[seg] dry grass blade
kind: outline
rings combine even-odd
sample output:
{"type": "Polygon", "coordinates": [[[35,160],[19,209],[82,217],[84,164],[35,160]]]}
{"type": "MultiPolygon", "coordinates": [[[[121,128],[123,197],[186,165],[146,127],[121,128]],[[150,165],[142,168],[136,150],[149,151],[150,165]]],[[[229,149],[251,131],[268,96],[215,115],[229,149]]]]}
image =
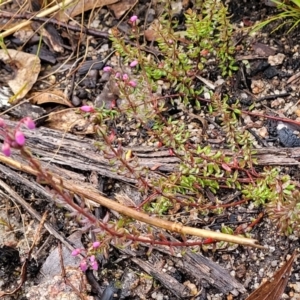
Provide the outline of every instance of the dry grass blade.
{"type": "MultiPolygon", "coordinates": [[[[35,16],[37,17],[44,17],[49,15],[57,11],[73,2],[73,0],[67,0],[60,3],[59,3],[56,5],[40,12],[35,16]]],[[[22,22],[11,28],[7,30],[0,34],[0,38],[4,38],[14,33],[22,28],[31,24],[31,21],[29,20],[22,22]]]]}
{"type": "Polygon", "coordinates": [[[68,8],[64,10],[59,12],[57,18],[61,21],[66,22],[71,18],[83,13],[86,11],[97,8],[98,7],[102,7],[108,5],[110,5],[119,1],[120,0],[103,0],[99,1],[87,0],[80,0],[80,1],[72,3],[68,8]]]}
{"type": "MultiPolygon", "coordinates": [[[[264,247],[258,244],[258,241],[254,239],[241,237],[208,230],[184,226],[180,223],[173,222],[154,217],[149,217],[149,215],[128,207],[102,196],[94,189],[92,187],[87,189],[69,180],[66,180],[58,176],[53,176],[53,181],[60,186],[74,193],[81,195],[83,198],[91,200],[110,209],[114,210],[122,214],[144,223],[152,225],[156,227],[179,233],[182,235],[191,235],[203,238],[210,238],[219,241],[224,241],[232,243],[264,249],[264,247]]],[[[24,165],[13,159],[0,154],[0,161],[5,164],[34,175],[38,175],[37,171],[29,166],[24,165]]]]}
{"type": "Polygon", "coordinates": [[[280,300],[288,281],[292,266],[296,255],[296,251],[294,251],[291,257],[276,273],[271,281],[268,281],[264,283],[245,300],[280,300]]]}

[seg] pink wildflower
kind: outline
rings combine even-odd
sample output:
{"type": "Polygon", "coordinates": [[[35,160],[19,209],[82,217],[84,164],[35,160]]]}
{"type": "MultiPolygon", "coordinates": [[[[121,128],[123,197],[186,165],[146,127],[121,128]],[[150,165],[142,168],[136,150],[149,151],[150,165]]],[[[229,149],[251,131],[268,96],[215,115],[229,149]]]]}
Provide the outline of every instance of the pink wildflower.
{"type": "Polygon", "coordinates": [[[4,119],[0,118],[0,127],[3,127],[1,128],[5,127],[6,124],[5,123],[4,119]]]}
{"type": "Polygon", "coordinates": [[[136,60],[135,60],[130,63],[130,67],[132,67],[132,68],[138,65],[138,61],[136,60]]]}
{"type": "Polygon", "coordinates": [[[25,143],[25,137],[23,133],[20,131],[18,129],[15,133],[15,141],[19,146],[23,146],[25,143]]]}
{"type": "Polygon", "coordinates": [[[133,15],[132,17],[131,15],[130,21],[131,23],[135,23],[138,19],[139,18],[135,15],[133,15]]]}
{"type": "Polygon", "coordinates": [[[5,142],[4,142],[2,146],[2,152],[5,156],[9,157],[11,154],[11,149],[9,144],[5,142]]]}
{"type": "Polygon", "coordinates": [[[123,78],[122,76],[123,81],[128,81],[129,77],[127,74],[123,74],[123,78]]]}
{"type": "Polygon", "coordinates": [[[92,269],[97,271],[98,269],[98,265],[97,261],[95,261],[91,263],[91,265],[92,269]]]}
{"type": "Polygon", "coordinates": [[[93,270],[98,270],[98,264],[94,255],[93,254],[90,258],[90,263],[93,270]]]}
{"type": "Polygon", "coordinates": [[[137,85],[137,83],[135,81],[131,80],[128,82],[128,86],[129,85],[132,87],[136,87],[137,85]]]}
{"type": "Polygon", "coordinates": [[[34,121],[29,117],[27,117],[23,119],[23,123],[25,124],[27,128],[31,130],[35,129],[35,126],[36,128],[34,121]]]}
{"type": "Polygon", "coordinates": [[[113,67],[107,66],[103,68],[103,71],[105,72],[109,72],[113,69],[111,68],[113,67]]]}
{"type": "Polygon", "coordinates": [[[71,254],[72,256],[76,256],[80,254],[81,253],[81,249],[77,248],[78,249],[74,249],[71,254]]]}
{"type": "Polygon", "coordinates": [[[85,106],[81,106],[80,109],[81,111],[86,112],[94,112],[94,108],[92,106],[84,105],[85,106]]]}
{"type": "Polygon", "coordinates": [[[98,241],[94,242],[93,243],[93,248],[96,249],[100,246],[101,243],[98,241]]]}
{"type": "Polygon", "coordinates": [[[121,76],[120,72],[118,72],[115,74],[115,78],[120,78],[121,76]]]}
{"type": "Polygon", "coordinates": [[[92,262],[96,261],[95,255],[91,255],[93,256],[90,256],[89,260],[90,258],[90,262],[92,262]]]}
{"type": "Polygon", "coordinates": [[[80,264],[80,268],[84,273],[88,268],[88,266],[86,260],[82,260],[80,264]]]}

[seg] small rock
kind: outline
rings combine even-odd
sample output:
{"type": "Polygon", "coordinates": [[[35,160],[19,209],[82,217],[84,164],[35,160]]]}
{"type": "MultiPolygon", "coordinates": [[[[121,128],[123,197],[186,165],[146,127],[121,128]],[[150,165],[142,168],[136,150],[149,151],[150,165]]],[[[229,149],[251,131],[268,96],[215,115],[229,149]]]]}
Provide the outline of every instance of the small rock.
{"type": "Polygon", "coordinates": [[[222,78],[218,78],[218,79],[215,83],[214,81],[215,86],[220,86],[225,83],[225,80],[222,78]]]}
{"type": "Polygon", "coordinates": [[[272,66],[274,66],[282,64],[283,60],[285,59],[285,55],[281,53],[279,53],[273,56],[272,55],[268,57],[268,63],[272,66]]]}
{"type": "Polygon", "coordinates": [[[209,92],[205,92],[204,94],[204,98],[208,100],[212,99],[211,98],[211,94],[209,92]]]}
{"type": "Polygon", "coordinates": [[[190,295],[196,296],[198,293],[198,291],[197,286],[189,281],[187,281],[183,283],[185,284],[183,285],[187,286],[190,291],[190,295]]]}
{"type": "Polygon", "coordinates": [[[300,109],[296,109],[298,110],[295,110],[295,115],[296,113],[297,117],[300,117],[300,109]]]}
{"type": "Polygon", "coordinates": [[[100,20],[96,19],[90,24],[91,29],[92,28],[98,28],[100,24],[100,20]]]}
{"type": "Polygon", "coordinates": [[[252,45],[254,46],[253,47],[255,54],[262,56],[271,56],[276,54],[275,50],[270,47],[269,46],[262,43],[256,43],[252,45]]]}
{"type": "Polygon", "coordinates": [[[56,83],[56,76],[55,75],[50,75],[48,78],[49,85],[50,83],[51,85],[56,83]]]}
{"type": "Polygon", "coordinates": [[[258,131],[259,135],[263,138],[267,138],[265,137],[268,136],[268,131],[266,127],[263,127],[259,129],[258,131]]]}
{"type": "Polygon", "coordinates": [[[263,81],[261,80],[252,80],[251,87],[253,95],[254,94],[258,94],[265,90],[265,85],[263,81]]]}
{"type": "Polygon", "coordinates": [[[249,115],[245,115],[244,120],[245,125],[249,125],[254,123],[253,122],[250,116],[249,115]]]}
{"type": "Polygon", "coordinates": [[[270,64],[266,61],[262,61],[251,71],[251,75],[254,76],[259,73],[265,71],[269,66],[270,68],[270,64]]]}
{"type": "Polygon", "coordinates": [[[78,96],[74,95],[73,95],[72,99],[72,103],[75,107],[79,107],[77,106],[81,105],[82,101],[81,100],[78,96]]]}
{"type": "Polygon", "coordinates": [[[271,263],[272,268],[273,267],[276,267],[278,263],[278,261],[277,260],[273,260],[271,263]]]}
{"type": "Polygon", "coordinates": [[[236,277],[240,279],[244,277],[246,274],[247,270],[245,264],[240,264],[242,265],[237,266],[236,271],[236,277]]]}
{"type": "Polygon", "coordinates": [[[275,67],[271,66],[272,67],[268,67],[263,73],[263,74],[267,79],[271,79],[277,75],[278,75],[279,72],[275,67]]]}
{"type": "Polygon", "coordinates": [[[270,104],[272,108],[276,108],[284,104],[285,102],[286,101],[282,98],[279,98],[275,99],[273,102],[272,100],[270,104]]]}
{"type": "Polygon", "coordinates": [[[281,127],[283,128],[277,129],[277,131],[279,140],[281,144],[285,147],[299,147],[300,145],[300,138],[294,134],[294,132],[290,129],[286,127],[281,127]]]}
{"type": "Polygon", "coordinates": [[[106,44],[102,45],[100,49],[99,50],[100,54],[102,52],[107,52],[109,50],[109,46],[106,42],[106,44]]]}
{"type": "Polygon", "coordinates": [[[164,297],[162,293],[157,292],[153,292],[155,293],[152,293],[151,297],[154,299],[159,300],[163,300],[163,296],[164,297]]]}

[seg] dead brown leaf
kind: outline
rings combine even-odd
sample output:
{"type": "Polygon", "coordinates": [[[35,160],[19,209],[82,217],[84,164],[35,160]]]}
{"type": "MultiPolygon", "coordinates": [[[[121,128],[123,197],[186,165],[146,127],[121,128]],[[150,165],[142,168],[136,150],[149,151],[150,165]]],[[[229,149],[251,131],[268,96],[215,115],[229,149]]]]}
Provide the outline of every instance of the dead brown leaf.
{"type": "Polygon", "coordinates": [[[66,96],[62,91],[58,90],[53,90],[51,91],[36,92],[31,94],[33,104],[39,104],[37,105],[48,103],[55,103],[63,105],[70,107],[74,107],[73,106],[66,96]]]}
{"type": "Polygon", "coordinates": [[[34,30],[38,32],[43,37],[43,41],[48,45],[49,49],[59,53],[63,53],[64,51],[63,42],[62,38],[55,28],[52,24],[46,24],[42,26],[39,24],[35,22],[34,21],[31,25],[34,30]]]}
{"type": "Polygon", "coordinates": [[[146,40],[152,42],[152,41],[156,41],[158,39],[160,30],[161,30],[162,25],[160,24],[158,19],[155,19],[149,27],[150,28],[146,29],[144,33],[146,40]]]}
{"type": "Polygon", "coordinates": [[[77,134],[84,134],[84,135],[88,134],[92,134],[95,132],[94,127],[89,120],[84,118],[81,114],[77,113],[76,110],[72,109],[66,109],[68,110],[63,110],[58,112],[52,113],[49,114],[48,121],[48,126],[49,128],[58,130],[66,132],[71,132],[77,134]]]}
{"type": "Polygon", "coordinates": [[[41,67],[40,59],[36,55],[30,54],[12,49],[5,49],[0,51],[0,58],[4,63],[8,65],[14,70],[15,74],[14,78],[6,82],[14,94],[13,98],[8,102],[15,104],[20,100],[26,96],[26,95],[31,89],[33,85],[36,81],[38,77],[41,67]]]}
{"type": "Polygon", "coordinates": [[[292,267],[296,255],[296,251],[294,251],[292,255],[288,261],[278,270],[271,281],[269,280],[264,283],[245,300],[280,300],[289,279],[289,277],[292,267]]]}
{"type": "Polygon", "coordinates": [[[65,8],[60,10],[56,15],[56,17],[58,20],[66,22],[67,21],[71,18],[76,16],[89,10],[108,5],[118,2],[120,0],[78,0],[80,1],[75,1],[71,4],[69,5],[65,8]]]}
{"type": "Polygon", "coordinates": [[[121,18],[127,10],[131,9],[138,1],[136,0],[122,0],[118,2],[110,5],[107,7],[113,11],[114,15],[116,18],[117,19],[121,18]]]}

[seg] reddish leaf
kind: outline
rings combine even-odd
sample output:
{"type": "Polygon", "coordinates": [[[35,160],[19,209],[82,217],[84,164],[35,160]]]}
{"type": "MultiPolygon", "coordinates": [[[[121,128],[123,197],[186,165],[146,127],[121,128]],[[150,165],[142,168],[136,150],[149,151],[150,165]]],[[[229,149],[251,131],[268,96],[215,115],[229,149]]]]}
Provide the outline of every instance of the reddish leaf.
{"type": "Polygon", "coordinates": [[[276,273],[271,281],[269,280],[261,285],[258,289],[251,294],[246,300],[280,300],[288,281],[292,266],[296,255],[296,251],[294,251],[291,257],[276,273]]]}

